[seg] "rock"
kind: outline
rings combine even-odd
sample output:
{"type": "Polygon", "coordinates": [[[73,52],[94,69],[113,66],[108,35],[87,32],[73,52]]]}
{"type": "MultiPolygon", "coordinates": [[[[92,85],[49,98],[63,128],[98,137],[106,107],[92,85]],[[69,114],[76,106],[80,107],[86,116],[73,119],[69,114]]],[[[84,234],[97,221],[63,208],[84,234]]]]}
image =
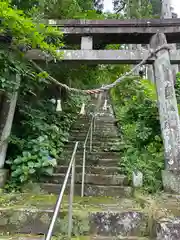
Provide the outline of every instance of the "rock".
{"type": "Polygon", "coordinates": [[[8,176],[8,170],[6,169],[0,169],[0,188],[4,187],[5,184],[8,176]]]}
{"type": "Polygon", "coordinates": [[[180,216],[179,218],[175,217],[177,218],[167,219],[162,219],[158,222],[156,224],[156,230],[157,240],[179,240],[180,238],[180,216]]]}
{"type": "Polygon", "coordinates": [[[164,170],[162,172],[163,187],[165,191],[170,192],[176,193],[180,194],[180,171],[164,170]]]}
{"type": "Polygon", "coordinates": [[[91,233],[96,234],[94,235],[109,236],[119,236],[117,235],[126,236],[141,236],[146,233],[147,229],[147,223],[146,218],[144,213],[136,211],[126,211],[121,213],[117,212],[102,212],[91,214],[91,233]]]}

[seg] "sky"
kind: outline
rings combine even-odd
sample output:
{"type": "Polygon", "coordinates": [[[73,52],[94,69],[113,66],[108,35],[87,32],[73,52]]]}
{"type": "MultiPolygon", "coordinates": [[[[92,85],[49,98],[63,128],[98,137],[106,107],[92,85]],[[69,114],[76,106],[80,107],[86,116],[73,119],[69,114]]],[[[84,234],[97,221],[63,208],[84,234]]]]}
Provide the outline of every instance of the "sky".
{"type": "Polygon", "coordinates": [[[172,5],[174,8],[174,12],[178,14],[179,18],[180,16],[180,0],[172,0],[172,5]]]}
{"type": "MultiPolygon", "coordinates": [[[[178,14],[179,18],[180,16],[180,0],[171,0],[171,4],[174,9],[174,12],[178,14]]],[[[103,10],[108,11],[112,11],[113,10],[112,1],[113,0],[104,0],[104,3],[105,9],[103,10]]]]}

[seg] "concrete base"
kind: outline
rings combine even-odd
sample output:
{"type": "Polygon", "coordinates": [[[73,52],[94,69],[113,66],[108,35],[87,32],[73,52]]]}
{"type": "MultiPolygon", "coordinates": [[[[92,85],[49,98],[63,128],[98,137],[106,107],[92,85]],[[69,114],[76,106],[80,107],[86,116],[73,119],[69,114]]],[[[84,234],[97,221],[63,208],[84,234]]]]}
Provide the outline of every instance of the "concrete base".
{"type": "Polygon", "coordinates": [[[8,170],[6,169],[0,169],[0,188],[4,187],[5,184],[7,180],[8,174],[8,170]]]}
{"type": "Polygon", "coordinates": [[[179,169],[178,171],[167,170],[163,170],[162,172],[162,176],[163,186],[164,190],[168,192],[180,194],[180,173],[179,169]]]}

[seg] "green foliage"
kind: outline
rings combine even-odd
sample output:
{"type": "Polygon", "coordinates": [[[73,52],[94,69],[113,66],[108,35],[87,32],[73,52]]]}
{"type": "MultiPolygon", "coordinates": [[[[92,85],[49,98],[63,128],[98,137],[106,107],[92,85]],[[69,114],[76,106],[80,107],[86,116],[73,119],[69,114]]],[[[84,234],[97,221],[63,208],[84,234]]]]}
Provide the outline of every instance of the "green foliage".
{"type": "MultiPolygon", "coordinates": [[[[56,0],[58,1],[50,0],[45,0],[39,1],[33,0],[35,1],[27,0],[22,0],[16,1],[18,0],[12,0],[13,4],[17,6],[20,10],[21,9],[25,10],[27,13],[32,11],[36,12],[36,15],[43,15],[45,19],[46,18],[59,19],[66,19],[79,18],[77,17],[78,15],[80,19],[82,15],[86,15],[86,11],[91,11],[96,13],[98,14],[96,15],[101,15],[97,13],[102,11],[103,4],[102,6],[101,0],[85,0],[87,1],[81,0],[56,0]]],[[[92,15],[91,13],[88,15],[92,15]]]]}
{"type": "Polygon", "coordinates": [[[18,186],[19,188],[29,180],[38,180],[43,174],[52,174],[57,161],[63,150],[64,145],[68,140],[70,127],[77,117],[77,112],[73,113],[73,108],[76,111],[80,110],[80,106],[85,99],[73,95],[68,98],[67,102],[64,102],[63,107],[63,112],[56,112],[56,106],[49,100],[38,100],[37,102],[28,104],[24,99],[18,102],[19,111],[15,119],[9,145],[8,153],[9,159],[5,164],[8,164],[11,171],[11,177],[7,187],[18,186]]]}
{"type": "Polygon", "coordinates": [[[137,19],[150,17],[150,16],[152,12],[152,6],[150,1],[148,0],[139,0],[141,1],[133,0],[129,1],[123,0],[113,0],[114,9],[116,13],[120,13],[123,12],[126,19],[127,18],[131,18],[129,19],[135,18],[137,19]]]}
{"type": "Polygon", "coordinates": [[[54,150],[51,145],[51,143],[47,136],[45,135],[46,136],[41,136],[36,139],[33,139],[29,141],[26,145],[24,145],[22,154],[17,156],[16,158],[8,161],[6,163],[11,165],[11,178],[8,184],[11,188],[16,186],[16,187],[20,188],[22,184],[30,180],[37,180],[41,175],[42,174],[51,174],[53,173],[53,169],[56,165],[56,160],[54,157],[55,153],[52,151],[54,150]]]}
{"type": "Polygon", "coordinates": [[[176,81],[175,88],[176,97],[177,101],[178,109],[179,115],[180,113],[180,73],[177,73],[176,81]]]}
{"type": "Polygon", "coordinates": [[[18,90],[19,86],[19,83],[16,78],[17,75],[23,78],[29,79],[29,81],[33,81],[39,77],[33,72],[31,67],[26,61],[22,61],[22,59],[19,55],[14,52],[13,52],[6,50],[0,50],[0,90],[1,92],[5,92],[8,94],[10,94],[15,91],[18,90]]]}
{"type": "MultiPolygon", "coordinates": [[[[121,136],[121,141],[120,148],[122,155],[119,165],[120,167],[120,171],[128,175],[129,179],[132,179],[132,172],[138,170],[142,172],[144,176],[144,189],[150,192],[154,192],[162,188],[161,175],[161,170],[164,169],[164,151],[162,142],[157,103],[157,99],[155,85],[150,82],[150,81],[134,78],[134,80],[130,79],[126,79],[120,83],[117,89],[112,90],[112,97],[115,104],[115,110],[119,123],[121,136]]],[[[178,105],[180,107],[180,74],[177,74],[176,89],[176,94],[178,105]]]]}
{"type": "Polygon", "coordinates": [[[176,79],[175,89],[176,93],[177,103],[180,104],[180,73],[178,73],[176,79]]]}
{"type": "Polygon", "coordinates": [[[160,128],[157,105],[156,98],[156,93],[154,85],[148,81],[135,78],[134,80],[130,79],[126,79],[120,83],[117,90],[113,90],[112,95],[115,105],[116,114],[120,125],[120,129],[122,137],[120,148],[121,146],[122,157],[120,161],[120,171],[128,175],[129,179],[133,178],[132,177],[132,172],[136,170],[140,170],[144,175],[144,186],[147,191],[152,192],[157,191],[161,186],[161,170],[164,166],[163,149],[162,141],[160,132],[160,128]]]}
{"type": "Polygon", "coordinates": [[[22,68],[20,67],[21,65],[21,63],[13,58],[12,54],[6,51],[0,51],[0,91],[7,92],[11,92],[15,90],[17,86],[14,75],[17,74],[23,74],[22,68]],[[18,62],[19,64],[19,65],[17,64],[18,62]]]}
{"type": "Polygon", "coordinates": [[[160,0],[151,0],[152,7],[153,13],[153,15],[158,16],[162,15],[161,14],[161,9],[162,1],[160,0]]]}
{"type": "Polygon", "coordinates": [[[87,19],[96,20],[101,20],[105,19],[105,16],[102,14],[97,13],[96,10],[86,10],[88,11],[80,12],[73,17],[75,19],[85,19],[89,20],[87,19]]]}
{"type": "Polygon", "coordinates": [[[1,20],[0,33],[6,35],[7,31],[13,38],[13,43],[11,43],[17,45],[24,44],[30,46],[33,48],[39,48],[48,52],[49,52],[54,55],[57,56],[56,47],[62,47],[63,45],[61,41],[62,35],[62,33],[57,29],[52,27],[48,27],[41,23],[36,23],[21,10],[18,10],[14,8],[12,8],[10,1],[8,1],[2,0],[0,6],[0,16],[1,20]],[[52,37],[57,40],[55,42],[53,39],[53,43],[47,43],[47,38],[52,37]]]}
{"type": "MultiPolygon", "coordinates": [[[[85,97],[67,93],[62,89],[54,92],[55,86],[51,86],[49,81],[45,79],[50,72],[57,80],[77,88],[87,88],[99,83],[99,68],[96,66],[89,66],[82,65],[73,67],[65,65],[59,69],[55,63],[41,64],[45,70],[40,73],[36,73],[31,65],[26,62],[19,52],[6,51],[2,50],[0,54],[0,88],[2,92],[9,93],[16,90],[15,86],[19,87],[14,78],[14,74],[18,74],[21,78],[21,82],[16,112],[11,135],[9,143],[6,167],[10,169],[10,179],[6,189],[19,188],[27,182],[31,180],[36,180],[44,174],[52,173],[54,167],[49,160],[51,158],[57,160],[62,152],[64,145],[67,141],[70,127],[75,120],[80,109],[82,102],[88,99],[85,97]],[[56,112],[56,107],[50,100],[52,97],[58,99],[61,91],[61,97],[63,108],[63,112],[56,112]]],[[[29,46],[34,48],[38,47],[55,55],[56,46],[62,47],[61,38],[62,34],[54,28],[50,28],[38,23],[43,15],[47,17],[68,18],[79,14],[84,7],[88,12],[91,1],[84,3],[80,1],[57,1],[55,6],[53,1],[49,0],[36,4],[37,8],[33,7],[30,1],[14,1],[11,3],[20,9],[24,9],[25,13],[12,7],[8,1],[3,1],[0,10],[3,21],[1,28],[3,33],[6,34],[6,28],[13,37],[13,41],[10,46],[29,46]],[[51,37],[56,40],[51,44],[51,37]],[[32,15],[34,21],[28,16],[32,15]],[[50,15],[56,13],[57,15],[50,15]]],[[[96,12],[92,10],[93,14],[98,15],[96,12]]]]}
{"type": "Polygon", "coordinates": [[[72,18],[73,15],[79,12],[81,12],[81,8],[77,0],[65,0],[59,1],[61,0],[55,1],[51,0],[47,0],[45,1],[44,2],[44,12],[46,17],[54,19],[61,19],[68,18],[66,19],[72,18]]]}
{"type": "Polygon", "coordinates": [[[34,6],[39,6],[39,3],[40,5],[42,1],[34,0],[12,0],[11,2],[13,6],[17,6],[16,7],[25,11],[25,10],[29,10],[30,9],[34,6]]]}

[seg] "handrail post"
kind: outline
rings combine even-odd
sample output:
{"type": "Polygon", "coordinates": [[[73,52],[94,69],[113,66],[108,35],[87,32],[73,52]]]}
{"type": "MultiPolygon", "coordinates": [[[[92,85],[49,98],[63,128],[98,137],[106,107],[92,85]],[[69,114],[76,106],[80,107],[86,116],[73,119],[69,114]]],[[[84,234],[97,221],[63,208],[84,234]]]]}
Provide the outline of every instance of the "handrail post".
{"type": "Polygon", "coordinates": [[[93,130],[95,133],[96,126],[95,117],[94,115],[93,122],[93,130]]]}
{"type": "Polygon", "coordinates": [[[84,143],[83,148],[83,159],[82,174],[82,178],[81,193],[81,197],[85,196],[84,195],[84,189],[85,175],[85,171],[86,157],[86,146],[84,143]]]}
{"type": "Polygon", "coordinates": [[[68,218],[68,239],[71,239],[72,232],[73,226],[73,204],[74,192],[75,176],[75,158],[72,166],[71,175],[70,195],[69,196],[69,203],[68,218]]]}
{"type": "Polygon", "coordinates": [[[93,130],[93,120],[92,118],[90,129],[90,154],[92,151],[92,144],[93,130]]]}
{"type": "Polygon", "coordinates": [[[50,225],[48,229],[48,232],[46,236],[45,235],[45,240],[49,240],[51,239],[54,226],[59,213],[60,208],[62,201],[64,193],[68,180],[70,172],[71,172],[72,166],[74,162],[75,156],[77,149],[78,146],[78,142],[76,142],[72,155],[70,163],[65,177],[64,181],[60,190],[61,190],[58,197],[55,207],[52,219],[50,225]]]}

